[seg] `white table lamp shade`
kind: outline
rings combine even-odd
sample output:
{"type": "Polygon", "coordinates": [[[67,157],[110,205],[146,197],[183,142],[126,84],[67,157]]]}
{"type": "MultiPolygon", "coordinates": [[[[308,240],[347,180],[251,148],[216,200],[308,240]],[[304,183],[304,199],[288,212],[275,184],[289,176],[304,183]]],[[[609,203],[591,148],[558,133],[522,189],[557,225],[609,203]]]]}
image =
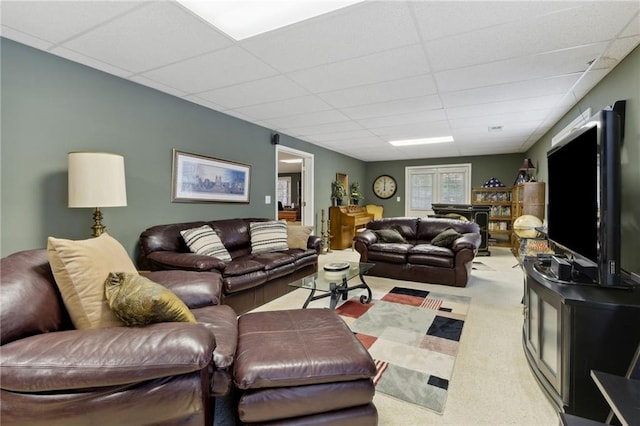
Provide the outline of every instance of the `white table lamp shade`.
{"type": "Polygon", "coordinates": [[[114,207],[127,205],[124,163],[124,157],[118,154],[95,152],[70,152],[68,156],[68,207],[79,208],[114,207]]]}

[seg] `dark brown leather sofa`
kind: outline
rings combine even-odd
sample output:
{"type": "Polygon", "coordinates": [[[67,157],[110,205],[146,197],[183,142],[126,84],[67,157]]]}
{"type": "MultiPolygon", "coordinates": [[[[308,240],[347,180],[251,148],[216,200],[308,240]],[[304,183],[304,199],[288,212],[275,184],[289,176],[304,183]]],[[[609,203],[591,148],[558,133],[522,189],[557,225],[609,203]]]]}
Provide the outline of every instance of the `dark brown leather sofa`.
{"type": "Polygon", "coordinates": [[[267,253],[251,254],[250,223],[270,220],[262,218],[240,218],[159,225],[146,229],[140,236],[140,256],[137,264],[141,269],[164,270],[210,271],[220,275],[223,288],[223,303],[232,307],[237,313],[241,314],[294,290],[287,284],[317,271],[318,256],[321,251],[321,238],[313,235],[308,238],[306,250],[298,249],[267,253]],[[204,225],[210,225],[219,237],[233,259],[231,262],[225,262],[215,257],[199,255],[190,252],[182,237],[180,231],[199,227],[204,225]]]}
{"type": "Polygon", "coordinates": [[[480,228],[476,223],[453,219],[429,217],[425,218],[401,217],[397,218],[386,218],[372,221],[365,225],[367,229],[354,236],[354,247],[360,254],[360,262],[370,262],[376,265],[368,271],[368,275],[378,276],[404,280],[463,287],[467,284],[473,261],[481,242],[480,228]],[[435,237],[449,227],[463,235],[447,247],[436,246],[430,243],[435,237]],[[407,242],[401,243],[381,242],[375,232],[384,229],[396,229],[407,242]]]}
{"type": "Polygon", "coordinates": [[[1,329],[0,342],[0,416],[3,425],[62,425],[66,426],[100,424],[137,425],[159,424],[212,425],[211,397],[224,394],[230,390],[232,368],[237,344],[237,317],[231,308],[223,305],[213,306],[220,301],[221,284],[205,274],[170,271],[152,272],[147,277],[169,288],[189,306],[199,324],[159,323],[141,327],[116,327],[77,331],[72,325],[54,280],[45,249],[36,249],[16,253],[1,259],[0,300],[1,329]]]}

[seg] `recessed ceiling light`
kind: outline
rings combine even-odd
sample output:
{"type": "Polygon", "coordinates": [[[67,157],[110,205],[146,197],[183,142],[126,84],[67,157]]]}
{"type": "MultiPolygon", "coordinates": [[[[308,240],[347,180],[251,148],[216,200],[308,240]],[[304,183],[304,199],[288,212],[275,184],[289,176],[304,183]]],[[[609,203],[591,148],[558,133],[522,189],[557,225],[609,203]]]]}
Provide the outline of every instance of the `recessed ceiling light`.
{"type": "Polygon", "coordinates": [[[220,0],[178,0],[179,3],[236,40],[241,40],[298,22],[336,10],[362,1],[364,0],[271,0],[267,1],[253,0],[234,0],[230,1],[220,0]]]}
{"type": "Polygon", "coordinates": [[[280,162],[287,163],[301,163],[303,162],[302,158],[299,158],[295,159],[285,159],[279,160],[280,162]]]}
{"type": "Polygon", "coordinates": [[[423,138],[417,139],[413,139],[399,140],[389,141],[390,144],[394,146],[405,146],[414,145],[429,144],[440,143],[453,142],[454,140],[452,136],[444,136],[442,137],[423,138]]]}

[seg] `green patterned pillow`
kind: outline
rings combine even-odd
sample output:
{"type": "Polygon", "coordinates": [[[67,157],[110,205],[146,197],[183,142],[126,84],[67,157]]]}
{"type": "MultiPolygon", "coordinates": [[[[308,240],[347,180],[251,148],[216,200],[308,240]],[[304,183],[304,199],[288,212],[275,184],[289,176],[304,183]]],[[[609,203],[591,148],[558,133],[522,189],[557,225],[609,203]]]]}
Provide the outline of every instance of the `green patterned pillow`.
{"type": "Polygon", "coordinates": [[[445,247],[450,247],[456,239],[463,236],[455,230],[451,228],[447,228],[447,229],[441,232],[432,239],[431,244],[436,246],[445,247]]]}
{"type": "Polygon", "coordinates": [[[229,261],[233,260],[216,232],[209,225],[205,225],[200,227],[181,231],[182,236],[190,250],[194,253],[215,257],[216,257],[224,261],[229,261]]]}
{"type": "Polygon", "coordinates": [[[250,233],[252,253],[255,254],[267,252],[282,251],[288,250],[287,235],[287,224],[283,221],[267,221],[263,222],[254,222],[250,223],[250,233]]]}
{"type": "Polygon", "coordinates": [[[195,318],[186,305],[173,293],[163,286],[137,274],[119,272],[115,273],[111,272],[105,282],[105,295],[109,306],[117,318],[127,325],[131,326],[144,325],[159,322],[196,322],[195,318]]]}
{"type": "Polygon", "coordinates": [[[384,243],[405,243],[407,242],[403,236],[402,236],[398,230],[394,229],[380,229],[374,231],[380,241],[384,243]]]}

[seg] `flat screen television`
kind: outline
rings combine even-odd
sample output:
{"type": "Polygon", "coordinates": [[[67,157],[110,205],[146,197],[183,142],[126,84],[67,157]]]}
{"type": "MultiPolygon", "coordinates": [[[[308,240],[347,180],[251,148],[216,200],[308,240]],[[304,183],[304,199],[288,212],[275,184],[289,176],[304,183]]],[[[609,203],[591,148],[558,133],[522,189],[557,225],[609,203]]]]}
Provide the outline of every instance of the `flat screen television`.
{"type": "Polygon", "coordinates": [[[547,234],[552,243],[574,261],[579,258],[580,265],[595,266],[597,271],[596,283],[602,286],[616,286],[620,284],[620,198],[621,174],[620,154],[622,123],[622,119],[617,112],[610,110],[602,110],[593,116],[586,125],[566,136],[547,153],[548,167],[548,191],[547,234]]]}

